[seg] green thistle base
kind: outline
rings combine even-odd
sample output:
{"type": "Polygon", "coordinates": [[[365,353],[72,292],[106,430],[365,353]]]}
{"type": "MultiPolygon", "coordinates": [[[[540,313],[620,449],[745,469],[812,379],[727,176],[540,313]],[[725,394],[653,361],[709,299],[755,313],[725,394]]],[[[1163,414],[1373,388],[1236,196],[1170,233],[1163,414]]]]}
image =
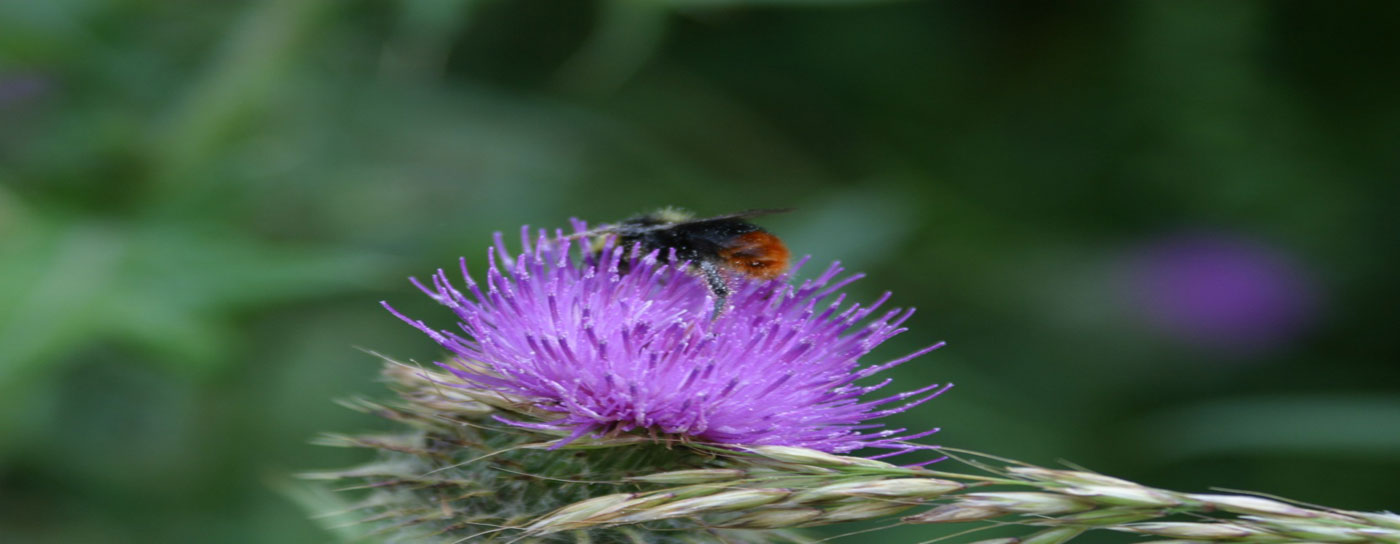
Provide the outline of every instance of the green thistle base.
{"type": "MultiPolygon", "coordinates": [[[[398,402],[382,403],[361,399],[345,402],[345,406],[411,427],[409,432],[387,435],[327,435],[317,440],[321,445],[372,449],[380,452],[380,460],[345,470],[303,474],[309,479],[350,483],[338,489],[364,495],[347,511],[361,521],[357,533],[372,541],[430,543],[471,542],[648,542],[665,543],[806,541],[794,534],[710,528],[688,518],[664,519],[630,527],[525,530],[534,522],[566,506],[594,498],[624,493],[640,495],[666,487],[663,483],[647,483],[647,476],[680,470],[723,468],[729,460],[679,443],[666,444],[625,436],[614,440],[580,440],[558,450],[547,449],[560,435],[534,432],[498,422],[490,416],[497,414],[547,416],[497,395],[478,394],[434,383],[451,377],[389,361],[384,374],[400,396],[398,402]]],[[[695,489],[695,495],[708,494],[710,490],[695,489]]]]}

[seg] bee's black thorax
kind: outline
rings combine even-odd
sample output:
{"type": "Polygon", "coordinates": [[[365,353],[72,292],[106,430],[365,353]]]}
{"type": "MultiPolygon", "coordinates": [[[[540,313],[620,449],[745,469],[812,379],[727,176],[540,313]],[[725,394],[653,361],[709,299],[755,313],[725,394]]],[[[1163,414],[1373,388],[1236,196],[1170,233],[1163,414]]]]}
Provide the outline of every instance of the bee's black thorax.
{"type": "Polygon", "coordinates": [[[717,259],[720,253],[737,236],[763,230],[759,227],[740,219],[730,218],[683,222],[677,223],[664,221],[653,216],[645,215],[624,221],[617,228],[619,244],[626,248],[638,243],[646,250],[660,250],[661,261],[669,260],[669,249],[674,249],[677,260],[697,263],[717,259]]]}

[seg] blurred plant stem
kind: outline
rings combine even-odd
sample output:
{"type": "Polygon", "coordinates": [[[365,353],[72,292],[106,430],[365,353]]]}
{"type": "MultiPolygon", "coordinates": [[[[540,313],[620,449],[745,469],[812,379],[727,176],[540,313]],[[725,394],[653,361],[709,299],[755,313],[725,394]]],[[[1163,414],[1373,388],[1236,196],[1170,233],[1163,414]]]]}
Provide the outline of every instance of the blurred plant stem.
{"type": "Polygon", "coordinates": [[[614,91],[625,83],[650,60],[663,42],[670,10],[664,2],[649,0],[605,0],[599,3],[599,12],[591,33],[583,45],[555,75],[557,85],[566,90],[587,94],[600,94],[614,91]]]}
{"type": "Polygon", "coordinates": [[[275,87],[285,81],[285,74],[295,64],[299,47],[321,14],[335,3],[325,0],[265,0],[250,6],[242,19],[229,34],[222,50],[201,79],[195,82],[164,124],[157,129],[152,152],[152,194],[155,207],[169,211],[177,210],[199,195],[213,180],[205,171],[208,164],[247,123],[263,112],[275,87]]]}
{"type": "Polygon", "coordinates": [[[446,68],[446,62],[454,40],[471,19],[472,13],[484,4],[483,0],[407,0],[400,3],[402,5],[392,38],[385,44],[379,60],[382,77],[422,84],[440,79],[446,68]]]}

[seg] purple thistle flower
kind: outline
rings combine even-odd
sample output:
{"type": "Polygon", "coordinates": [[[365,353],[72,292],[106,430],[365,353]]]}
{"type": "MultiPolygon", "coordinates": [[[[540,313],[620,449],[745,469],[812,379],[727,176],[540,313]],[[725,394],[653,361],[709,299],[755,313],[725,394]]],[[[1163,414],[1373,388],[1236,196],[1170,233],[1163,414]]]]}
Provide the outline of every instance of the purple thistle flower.
{"type": "Polygon", "coordinates": [[[781,281],[736,281],[727,309],[712,319],[712,298],[704,283],[681,264],[665,264],[656,251],[645,255],[608,244],[596,253],[558,232],[550,239],[542,229],[532,245],[528,227],[521,231],[522,253],[511,256],[497,232],[484,287],[471,279],[464,258],[461,263],[466,293],[453,286],[442,269],[433,276],[431,289],[413,280],[428,295],[456,313],[461,331],[437,330],[384,306],[449,350],[455,358],[437,363],[463,382],[454,386],[487,389],[525,400],[558,416],[537,422],[503,420],[511,425],[568,433],[562,444],[586,435],[631,431],[658,432],[721,444],[800,446],[839,454],[867,447],[893,450],[882,457],[933,447],[908,443],[938,430],[909,433],[869,421],[905,411],[937,396],[952,386],[937,384],[875,400],[859,399],[889,384],[889,379],[865,387],[855,382],[941,347],[942,342],[885,363],[861,367],[857,359],[904,329],[900,326],[914,310],[888,310],[861,326],[891,296],[887,293],[869,306],[843,305],[845,294],[824,301],[862,275],[842,276],[837,262],[816,278],[795,287],[781,281]]]}
{"type": "Polygon", "coordinates": [[[1141,317],[1160,334],[1224,354],[1257,355],[1279,347],[1296,338],[1314,321],[1319,299],[1316,287],[1302,265],[1281,249],[1246,238],[1224,233],[1178,233],[1139,249],[1128,263],[1128,293],[1141,317]]]}

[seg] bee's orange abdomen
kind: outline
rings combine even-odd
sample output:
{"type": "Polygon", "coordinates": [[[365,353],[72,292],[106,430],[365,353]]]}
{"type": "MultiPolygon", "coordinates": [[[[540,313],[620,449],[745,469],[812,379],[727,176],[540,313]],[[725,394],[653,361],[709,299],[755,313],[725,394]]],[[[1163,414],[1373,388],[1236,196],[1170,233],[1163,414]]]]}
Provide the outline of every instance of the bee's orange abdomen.
{"type": "Polygon", "coordinates": [[[779,238],[765,231],[759,230],[734,237],[729,244],[719,253],[729,268],[754,278],[767,280],[775,278],[787,270],[790,256],[789,251],[779,238]]]}

